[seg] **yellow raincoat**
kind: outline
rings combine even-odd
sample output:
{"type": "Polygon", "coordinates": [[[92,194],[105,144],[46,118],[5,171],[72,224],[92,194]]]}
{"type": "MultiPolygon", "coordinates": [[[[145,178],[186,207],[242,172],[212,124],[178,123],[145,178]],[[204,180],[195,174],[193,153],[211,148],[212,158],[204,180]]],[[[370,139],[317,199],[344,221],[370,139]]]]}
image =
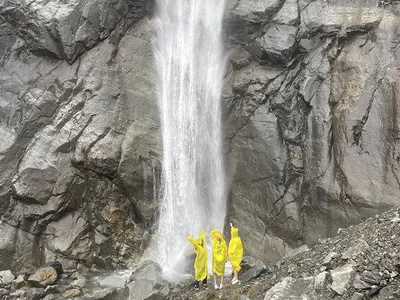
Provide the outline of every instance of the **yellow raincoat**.
{"type": "Polygon", "coordinates": [[[189,242],[193,245],[196,253],[196,257],[194,265],[195,273],[195,277],[196,281],[201,281],[208,277],[208,256],[206,248],[206,239],[205,234],[203,230],[201,230],[201,237],[197,237],[196,240],[193,237],[189,236],[187,238],[189,242]]]}
{"type": "Polygon", "coordinates": [[[229,245],[228,251],[230,262],[233,268],[237,270],[238,271],[241,269],[240,264],[242,260],[243,254],[243,248],[241,239],[238,235],[238,228],[232,227],[231,230],[231,239],[229,245]]]}
{"type": "Polygon", "coordinates": [[[227,247],[226,242],[224,239],[221,231],[217,229],[215,229],[210,232],[210,234],[212,238],[212,272],[218,275],[224,275],[225,271],[225,264],[227,261],[227,247]],[[220,241],[217,241],[219,237],[220,241]]]}

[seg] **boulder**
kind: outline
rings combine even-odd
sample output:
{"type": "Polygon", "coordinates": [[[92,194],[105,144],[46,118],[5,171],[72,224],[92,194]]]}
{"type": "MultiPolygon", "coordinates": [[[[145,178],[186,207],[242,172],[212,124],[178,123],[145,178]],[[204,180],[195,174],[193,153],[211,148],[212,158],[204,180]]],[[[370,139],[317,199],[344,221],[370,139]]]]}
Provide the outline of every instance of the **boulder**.
{"type": "Polygon", "coordinates": [[[258,277],[269,270],[268,269],[263,263],[262,265],[258,265],[252,268],[251,268],[242,274],[240,276],[240,281],[244,283],[249,282],[249,281],[258,277]]]}
{"type": "Polygon", "coordinates": [[[25,276],[23,275],[18,275],[18,277],[13,281],[12,285],[14,289],[19,289],[26,285],[25,276]]]}
{"type": "Polygon", "coordinates": [[[332,282],[331,289],[340,295],[343,295],[348,287],[349,287],[351,278],[354,273],[353,266],[354,265],[348,264],[345,265],[330,271],[330,273],[332,277],[332,282]]]}
{"type": "Polygon", "coordinates": [[[169,288],[167,284],[158,285],[160,284],[158,282],[146,279],[139,279],[132,282],[127,285],[129,292],[128,300],[152,300],[150,299],[158,300],[165,299],[169,292],[169,288]]]}
{"type": "Polygon", "coordinates": [[[125,287],[125,283],[126,283],[130,276],[130,274],[128,274],[124,272],[125,273],[120,274],[118,273],[105,276],[103,276],[96,278],[96,280],[101,287],[106,288],[110,287],[113,288],[120,289],[125,287]]]}
{"type": "Polygon", "coordinates": [[[4,286],[9,284],[12,283],[15,278],[15,277],[10,270],[5,270],[7,271],[0,271],[0,286],[4,286]]]}
{"type": "Polygon", "coordinates": [[[241,264],[241,271],[244,272],[261,263],[263,263],[254,257],[245,255],[246,256],[243,256],[241,264]]]}
{"type": "Polygon", "coordinates": [[[83,288],[85,287],[87,283],[85,279],[76,279],[72,281],[70,285],[74,287],[83,288]]]}
{"type": "Polygon", "coordinates": [[[114,288],[106,288],[85,294],[87,297],[95,299],[104,300],[112,300],[117,299],[117,290],[114,288]]]}
{"type": "Polygon", "coordinates": [[[240,276],[240,281],[244,283],[245,283],[255,278],[268,271],[268,269],[266,265],[259,260],[255,259],[251,257],[245,256],[242,261],[241,265],[242,265],[243,270],[240,276]]]}
{"type": "Polygon", "coordinates": [[[160,266],[156,263],[151,261],[145,261],[134,270],[127,285],[129,292],[128,300],[164,299],[169,293],[169,286],[167,281],[163,279],[162,274],[162,270],[160,266]]]}
{"type": "Polygon", "coordinates": [[[155,280],[159,282],[165,282],[162,276],[162,270],[161,266],[157,263],[149,260],[142,262],[138,267],[134,269],[129,279],[129,283],[130,282],[141,279],[151,280],[155,280]]]}
{"type": "Polygon", "coordinates": [[[318,293],[320,293],[324,291],[324,290],[331,281],[332,279],[330,273],[326,271],[323,271],[315,276],[314,283],[314,290],[318,293]]]}
{"type": "Polygon", "coordinates": [[[34,274],[33,274],[28,278],[28,282],[34,286],[36,286],[40,287],[45,286],[52,285],[57,281],[58,277],[57,271],[52,267],[43,267],[38,269],[37,269],[34,274]]]}
{"type": "Polygon", "coordinates": [[[311,277],[296,279],[290,277],[286,277],[281,281],[268,290],[264,297],[264,300],[276,300],[299,299],[304,299],[301,297],[305,296],[309,292],[312,285],[313,278],[311,277]]]}
{"type": "Polygon", "coordinates": [[[63,296],[66,298],[71,297],[75,297],[81,295],[81,290],[77,288],[73,288],[71,289],[66,289],[68,290],[64,291],[63,296]]]}
{"type": "MultiPolygon", "coordinates": [[[[18,297],[20,298],[25,297],[27,296],[27,292],[23,290],[17,290],[15,291],[11,293],[10,292],[10,296],[14,297],[18,297]]],[[[38,293],[40,294],[40,290],[38,293]]],[[[32,293],[34,294],[33,291],[32,293]]]]}

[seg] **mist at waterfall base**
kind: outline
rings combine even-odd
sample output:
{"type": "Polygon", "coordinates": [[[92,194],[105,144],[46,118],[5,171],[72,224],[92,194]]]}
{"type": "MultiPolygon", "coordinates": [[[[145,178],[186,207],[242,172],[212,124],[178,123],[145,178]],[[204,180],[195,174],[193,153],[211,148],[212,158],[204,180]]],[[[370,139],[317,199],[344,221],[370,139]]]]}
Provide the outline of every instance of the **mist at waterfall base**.
{"type": "MultiPolygon", "coordinates": [[[[187,273],[188,256],[194,253],[193,247],[187,240],[188,235],[195,237],[200,235],[200,229],[204,229],[207,235],[214,228],[223,229],[226,212],[226,188],[222,150],[220,97],[224,66],[224,60],[222,56],[221,29],[225,2],[221,0],[159,0],[157,4],[157,34],[154,42],[155,62],[160,78],[158,99],[160,108],[163,145],[163,168],[159,223],[157,237],[157,248],[155,260],[163,267],[165,276],[174,277],[187,273]]],[[[208,237],[208,246],[212,245],[208,237]]]]}

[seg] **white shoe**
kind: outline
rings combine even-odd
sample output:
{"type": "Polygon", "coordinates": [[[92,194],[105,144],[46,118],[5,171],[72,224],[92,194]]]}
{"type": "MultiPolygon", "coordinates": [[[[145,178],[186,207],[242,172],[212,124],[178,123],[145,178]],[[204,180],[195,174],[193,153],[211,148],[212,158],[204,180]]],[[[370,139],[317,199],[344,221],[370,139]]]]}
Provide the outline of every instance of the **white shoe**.
{"type": "Polygon", "coordinates": [[[223,285],[224,284],[220,284],[219,289],[222,289],[223,285]]]}
{"type": "Polygon", "coordinates": [[[214,285],[215,289],[218,289],[218,285],[216,284],[214,285]]]}
{"type": "Polygon", "coordinates": [[[235,278],[234,279],[233,281],[232,279],[232,284],[234,285],[239,282],[239,280],[235,278]]]}

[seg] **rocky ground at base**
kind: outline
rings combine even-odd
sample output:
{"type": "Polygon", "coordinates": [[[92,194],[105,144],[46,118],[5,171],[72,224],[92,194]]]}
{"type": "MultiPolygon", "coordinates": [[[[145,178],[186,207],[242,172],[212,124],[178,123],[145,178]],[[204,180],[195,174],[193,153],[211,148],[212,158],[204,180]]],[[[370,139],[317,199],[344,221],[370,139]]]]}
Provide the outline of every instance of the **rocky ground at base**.
{"type": "Polygon", "coordinates": [[[56,261],[43,265],[32,272],[29,271],[13,274],[10,270],[0,271],[0,299],[5,300],[36,300],[43,299],[47,300],[68,299],[93,299],[114,300],[127,298],[125,284],[122,276],[112,275],[104,277],[94,273],[79,272],[76,270],[63,270],[61,263],[56,261]]]}
{"type": "Polygon", "coordinates": [[[65,299],[90,300],[94,299],[113,300],[203,299],[272,300],[302,299],[311,300],[327,299],[358,300],[374,299],[378,300],[391,299],[400,299],[400,261],[399,256],[400,208],[395,208],[382,214],[368,219],[362,223],[345,229],[339,229],[335,237],[324,239],[309,250],[305,245],[273,266],[266,267],[262,262],[250,257],[245,257],[240,275],[241,284],[230,284],[230,278],[226,278],[226,282],[222,289],[215,290],[211,277],[206,290],[203,286],[199,291],[194,290],[191,279],[181,283],[170,283],[163,279],[161,266],[153,262],[147,260],[125,276],[110,274],[79,273],[75,270],[63,270],[59,262],[48,263],[31,272],[22,272],[15,274],[8,270],[0,272],[0,299],[10,300],[65,299]]]}
{"type": "Polygon", "coordinates": [[[395,208],[380,215],[367,219],[363,223],[344,229],[339,229],[335,237],[321,240],[313,248],[301,247],[297,252],[281,260],[276,264],[262,270],[260,265],[252,267],[240,275],[242,282],[240,286],[235,286],[228,284],[221,290],[209,289],[205,291],[195,292],[189,285],[184,293],[180,292],[170,295],[170,299],[233,299],[244,300],[249,299],[282,300],[293,299],[316,300],[330,299],[353,300],[359,300],[374,299],[378,300],[395,299],[400,299],[400,259],[399,255],[400,235],[400,208],[395,208]],[[244,275],[257,267],[261,272],[253,272],[254,278],[243,280],[244,275]]]}
{"type": "Polygon", "coordinates": [[[400,269],[399,258],[400,208],[395,208],[382,214],[368,219],[363,223],[344,229],[340,229],[335,237],[328,239],[320,240],[318,244],[311,249],[282,260],[270,269],[268,273],[262,275],[246,287],[245,294],[251,299],[287,299],[291,296],[300,299],[349,299],[353,300],[374,299],[380,300],[387,299],[400,299],[400,280],[399,273],[400,269]]]}

